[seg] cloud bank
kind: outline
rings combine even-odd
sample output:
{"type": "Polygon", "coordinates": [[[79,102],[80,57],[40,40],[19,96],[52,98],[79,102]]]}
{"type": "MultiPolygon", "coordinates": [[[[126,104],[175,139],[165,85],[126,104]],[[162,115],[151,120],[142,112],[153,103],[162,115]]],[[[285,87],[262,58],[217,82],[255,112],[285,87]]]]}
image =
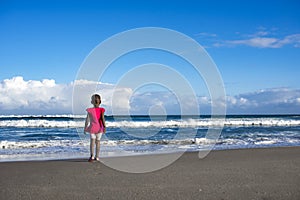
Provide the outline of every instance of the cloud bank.
{"type": "Polygon", "coordinates": [[[86,108],[91,106],[90,99],[91,95],[95,93],[100,93],[102,97],[103,106],[107,108],[108,112],[111,112],[113,102],[118,113],[122,114],[123,111],[129,109],[129,98],[132,92],[130,88],[119,88],[115,89],[114,85],[103,83],[81,80],[67,84],[57,84],[55,80],[45,79],[41,81],[32,80],[26,81],[20,76],[9,79],[6,79],[0,82],[0,113],[3,114],[69,114],[73,113],[73,90],[76,83],[76,89],[79,89],[79,95],[75,97],[78,103],[74,106],[77,110],[81,110],[82,112],[76,114],[83,114],[86,108]],[[112,98],[112,97],[114,97],[114,102],[112,98]]]}
{"type": "Polygon", "coordinates": [[[23,77],[18,76],[11,79],[6,79],[0,82],[0,110],[2,114],[32,114],[40,112],[41,113],[47,113],[54,112],[61,113],[70,112],[70,108],[72,91],[72,84],[56,84],[54,80],[45,79],[41,81],[30,80],[28,81],[24,81],[23,77]]]}
{"type": "Polygon", "coordinates": [[[300,89],[282,88],[272,88],[274,89],[269,89],[245,94],[241,94],[233,97],[227,97],[227,109],[229,113],[238,114],[300,114],[300,89]]]}
{"type": "MultiPolygon", "coordinates": [[[[97,83],[83,80],[74,82],[67,84],[57,84],[54,80],[46,79],[41,81],[31,80],[26,81],[21,77],[14,77],[0,81],[0,114],[73,114],[72,103],[74,83],[76,87],[80,86],[80,96],[76,96],[78,104],[74,105],[76,109],[85,113],[85,108],[91,106],[90,101],[91,92],[90,88],[93,87],[93,91],[101,94],[102,98],[102,106],[106,108],[108,114],[175,114],[180,114],[180,109],[183,104],[190,109],[191,115],[194,108],[191,101],[187,100],[183,102],[179,102],[175,95],[169,91],[149,91],[141,93],[135,93],[129,88],[115,88],[113,84],[97,83]],[[192,106],[188,107],[189,103],[192,106]]],[[[227,96],[226,100],[227,114],[300,114],[300,89],[282,88],[274,88],[250,93],[233,96],[227,96]]],[[[200,108],[200,114],[210,114],[211,104],[210,97],[197,97],[198,104],[200,108]]]]}

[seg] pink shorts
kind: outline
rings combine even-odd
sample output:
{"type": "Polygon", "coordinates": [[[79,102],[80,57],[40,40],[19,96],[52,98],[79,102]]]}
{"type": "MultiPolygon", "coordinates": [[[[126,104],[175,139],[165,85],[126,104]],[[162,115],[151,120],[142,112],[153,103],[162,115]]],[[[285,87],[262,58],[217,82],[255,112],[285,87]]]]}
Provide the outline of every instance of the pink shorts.
{"type": "Polygon", "coordinates": [[[96,140],[100,141],[101,137],[102,137],[103,133],[99,133],[95,134],[90,134],[90,138],[92,139],[96,139],[96,140]]]}

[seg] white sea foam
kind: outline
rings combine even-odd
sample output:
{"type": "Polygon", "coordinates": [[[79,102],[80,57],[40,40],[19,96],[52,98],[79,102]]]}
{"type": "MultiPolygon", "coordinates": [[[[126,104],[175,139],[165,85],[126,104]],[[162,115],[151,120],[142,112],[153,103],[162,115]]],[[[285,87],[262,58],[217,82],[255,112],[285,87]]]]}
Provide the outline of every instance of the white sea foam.
{"type": "Polygon", "coordinates": [[[29,120],[21,119],[19,120],[4,120],[0,121],[0,127],[44,127],[49,128],[53,127],[60,128],[79,127],[83,127],[84,123],[83,121],[71,121],[73,120],[65,121],[60,121],[37,119],[31,119],[29,120]]]}
{"type": "MultiPolygon", "coordinates": [[[[265,139],[259,138],[250,138],[243,140],[239,138],[235,139],[230,138],[214,140],[205,138],[199,138],[176,140],[115,140],[105,140],[101,141],[101,145],[110,147],[133,146],[148,146],[154,145],[167,146],[171,145],[180,147],[181,148],[186,145],[189,147],[202,146],[207,146],[214,145],[225,146],[236,145],[240,146],[255,145],[269,145],[282,143],[291,144],[300,144],[300,139],[272,138],[263,138],[265,139]]],[[[0,149],[35,149],[49,147],[57,147],[59,148],[70,147],[74,148],[79,147],[89,147],[89,140],[51,140],[47,141],[43,140],[44,141],[0,141],[0,149]]]]}
{"type": "Polygon", "coordinates": [[[64,114],[60,115],[0,115],[0,119],[3,118],[30,118],[28,117],[37,118],[44,118],[42,117],[47,118],[83,118],[87,115],[79,115],[67,114],[64,114]]]}
{"type": "MultiPolygon", "coordinates": [[[[230,118],[223,121],[222,120],[198,119],[167,120],[163,121],[132,121],[128,120],[112,121],[107,121],[107,126],[111,128],[175,128],[183,128],[212,127],[231,126],[235,127],[240,126],[245,126],[243,127],[252,126],[300,126],[300,120],[294,119],[284,119],[268,118],[256,119],[248,118],[238,119],[230,118]]],[[[74,128],[78,127],[79,128],[84,126],[84,118],[77,116],[76,120],[69,119],[52,120],[48,118],[47,119],[39,118],[28,118],[24,117],[10,119],[7,115],[5,119],[2,115],[0,118],[0,127],[42,127],[49,128],[53,127],[64,128],[74,128]]]]}
{"type": "Polygon", "coordinates": [[[271,140],[267,140],[259,141],[254,142],[255,145],[268,145],[275,144],[279,142],[279,140],[275,139],[271,140]]]}
{"type": "MultiPolygon", "coordinates": [[[[243,117],[228,117],[224,121],[216,119],[212,120],[208,118],[184,117],[180,119],[180,116],[170,117],[159,121],[159,117],[154,118],[140,117],[133,117],[131,121],[130,118],[121,116],[114,118],[112,116],[107,117],[108,135],[101,140],[101,153],[106,156],[123,155],[162,153],[187,150],[188,151],[200,151],[212,146],[216,149],[247,148],[279,146],[300,146],[299,132],[300,122],[300,116],[243,117]],[[224,126],[225,126],[220,138],[215,141],[205,137],[206,128],[214,127],[218,128],[224,126]],[[127,130],[132,130],[144,134],[142,138],[138,138],[122,135],[127,130]],[[150,131],[163,128],[165,129],[152,137],[145,136],[150,131]],[[178,128],[182,129],[184,134],[173,139],[177,132],[178,128]],[[194,134],[188,134],[197,129],[196,139],[194,134]]],[[[49,154],[46,158],[52,157],[57,158],[63,155],[70,157],[77,155],[89,155],[89,135],[83,135],[82,130],[84,123],[85,116],[63,115],[32,116],[28,115],[2,115],[0,118],[0,160],[13,158],[24,159],[30,157],[34,159],[42,157],[49,154]],[[81,137],[77,137],[76,131],[68,128],[80,128],[81,137]],[[39,127],[34,130],[33,127],[39,127]]]]}
{"type": "Polygon", "coordinates": [[[5,149],[34,149],[46,147],[67,147],[74,146],[72,147],[81,146],[87,146],[90,144],[86,141],[76,140],[51,140],[47,141],[44,140],[40,141],[0,141],[0,148],[5,149]]]}

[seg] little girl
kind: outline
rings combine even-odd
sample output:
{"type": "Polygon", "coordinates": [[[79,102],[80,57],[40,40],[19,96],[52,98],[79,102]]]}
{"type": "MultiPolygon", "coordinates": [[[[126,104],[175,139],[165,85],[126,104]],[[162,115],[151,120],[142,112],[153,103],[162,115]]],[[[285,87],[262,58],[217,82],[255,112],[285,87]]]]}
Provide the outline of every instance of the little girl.
{"type": "Polygon", "coordinates": [[[99,161],[100,147],[100,141],[102,134],[106,132],[106,128],[104,115],[105,109],[101,107],[99,107],[101,103],[101,98],[99,94],[93,94],[91,98],[91,103],[92,103],[94,107],[86,109],[87,112],[87,116],[85,122],[84,132],[86,132],[90,133],[90,153],[91,155],[88,161],[93,162],[94,160],[99,161]],[[95,158],[94,153],[95,143],[96,145],[96,156],[95,158]]]}

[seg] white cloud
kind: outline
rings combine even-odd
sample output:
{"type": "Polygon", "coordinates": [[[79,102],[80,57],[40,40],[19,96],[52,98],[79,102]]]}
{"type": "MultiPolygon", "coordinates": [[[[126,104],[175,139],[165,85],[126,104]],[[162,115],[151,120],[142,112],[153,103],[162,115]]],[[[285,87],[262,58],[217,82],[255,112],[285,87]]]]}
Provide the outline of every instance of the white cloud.
{"type": "Polygon", "coordinates": [[[6,79],[0,82],[0,110],[1,114],[59,114],[72,113],[72,102],[74,85],[76,85],[77,94],[74,106],[78,110],[83,114],[86,108],[90,106],[90,96],[94,93],[100,93],[102,97],[103,106],[107,107],[108,113],[111,111],[112,101],[113,94],[115,98],[114,103],[116,112],[120,112],[129,109],[129,98],[132,90],[128,88],[119,88],[115,89],[114,85],[110,84],[93,82],[91,81],[79,80],[74,83],[66,84],[58,84],[53,80],[45,79],[41,81],[32,80],[26,81],[22,77],[18,76],[10,79],[6,79]]]}
{"type": "Polygon", "coordinates": [[[295,47],[300,47],[300,34],[295,34],[287,36],[284,39],[279,42],[279,44],[283,46],[284,45],[288,44],[292,44],[295,47]]]}
{"type": "Polygon", "coordinates": [[[63,112],[68,110],[71,99],[69,98],[72,90],[70,85],[62,85],[56,84],[54,80],[45,79],[41,81],[36,81],[32,80],[28,81],[24,81],[23,77],[18,76],[11,79],[6,79],[0,82],[0,108],[2,112],[8,111],[10,110],[14,111],[21,112],[20,110],[24,110],[27,112],[35,111],[36,110],[45,111],[56,110],[56,108],[63,112]]]}
{"type": "Polygon", "coordinates": [[[235,113],[246,114],[300,114],[300,104],[299,100],[300,96],[300,89],[280,88],[274,88],[272,89],[262,90],[257,92],[242,94],[232,97],[227,97],[227,109],[228,113],[232,113],[237,114],[235,113]]]}
{"type": "Polygon", "coordinates": [[[180,109],[178,101],[175,95],[168,91],[161,91],[157,92],[151,92],[137,93],[132,96],[130,104],[131,106],[131,113],[134,114],[140,114],[140,115],[144,114],[148,114],[150,112],[150,108],[154,106],[160,107],[160,108],[164,109],[165,113],[169,114],[173,114],[180,113],[180,109]]]}
{"type": "Polygon", "coordinates": [[[223,46],[228,47],[243,46],[247,46],[259,48],[280,48],[287,45],[290,45],[297,48],[300,47],[300,35],[299,33],[295,34],[292,34],[281,37],[275,37],[275,34],[272,33],[272,31],[268,31],[264,28],[260,28],[260,30],[253,34],[243,35],[242,36],[239,32],[237,35],[241,39],[225,40],[215,40],[213,46],[217,47],[221,47],[223,46]]]}
{"type": "MultiPolygon", "coordinates": [[[[228,114],[300,114],[300,89],[280,88],[275,88],[271,89],[263,90],[251,93],[242,94],[234,96],[226,96],[226,106],[228,114]]],[[[183,102],[179,102],[176,97],[172,93],[168,92],[150,92],[146,93],[143,93],[133,96],[131,102],[131,107],[133,114],[148,114],[148,110],[151,106],[159,104],[165,108],[167,114],[176,114],[180,113],[181,106],[186,107],[188,112],[191,114],[197,113],[195,111],[195,105],[191,97],[185,97],[183,102]]],[[[211,101],[209,97],[202,96],[197,98],[200,110],[200,114],[211,114],[211,101]]],[[[224,106],[223,101],[217,101],[213,104],[217,106],[224,106]]]]}
{"type": "Polygon", "coordinates": [[[252,38],[244,40],[240,40],[226,41],[225,43],[229,45],[245,45],[255,47],[263,48],[267,48],[269,47],[274,48],[278,47],[278,39],[274,38],[260,37],[254,37],[256,38],[252,38]]]}
{"type": "MultiPolygon", "coordinates": [[[[58,84],[53,80],[46,79],[41,81],[30,80],[26,81],[21,77],[15,77],[10,79],[6,79],[0,82],[0,114],[63,114],[72,113],[72,98],[76,99],[74,104],[75,110],[82,114],[85,113],[85,108],[91,106],[90,101],[90,95],[96,92],[101,94],[102,98],[102,104],[106,109],[108,114],[147,114],[150,112],[154,112],[170,114],[180,114],[182,108],[185,108],[184,113],[188,113],[193,114],[198,112],[195,110],[196,101],[191,97],[186,96],[180,100],[171,91],[149,91],[142,93],[133,93],[132,89],[128,88],[116,88],[110,84],[81,80],[68,84],[58,84]],[[77,96],[72,97],[74,85],[77,87],[77,96]]],[[[233,96],[228,96],[226,100],[227,114],[300,114],[300,89],[280,88],[274,88],[250,93],[233,96]]],[[[200,114],[210,114],[211,106],[211,101],[209,97],[202,96],[196,98],[200,109],[200,114]]],[[[217,102],[213,102],[217,105],[224,106],[217,102]]]]}
{"type": "Polygon", "coordinates": [[[114,87],[116,86],[112,84],[83,80],[76,80],[74,84],[72,84],[73,96],[72,95],[73,103],[73,110],[72,110],[74,114],[82,114],[86,108],[91,106],[90,100],[91,94],[97,93],[101,95],[102,102],[102,106],[106,107],[106,114],[115,114],[119,115],[123,114],[127,114],[130,108],[129,101],[132,93],[132,89],[130,88],[114,87]]]}
{"type": "MultiPolygon", "coordinates": [[[[223,42],[223,46],[229,46],[244,45],[253,47],[264,48],[279,48],[284,46],[285,45],[292,45],[295,47],[300,47],[300,34],[295,34],[291,35],[288,35],[281,39],[282,38],[268,37],[258,37],[258,36],[251,38],[240,40],[231,40],[225,41],[223,42]]],[[[218,45],[220,45],[221,46],[220,42],[218,45]]]]}
{"type": "Polygon", "coordinates": [[[204,32],[200,32],[200,33],[195,34],[195,36],[204,37],[217,37],[217,34],[213,33],[204,32]]]}
{"type": "Polygon", "coordinates": [[[261,30],[249,36],[254,37],[259,37],[257,36],[261,37],[259,36],[265,36],[271,34],[269,32],[264,30],[261,30]]]}

